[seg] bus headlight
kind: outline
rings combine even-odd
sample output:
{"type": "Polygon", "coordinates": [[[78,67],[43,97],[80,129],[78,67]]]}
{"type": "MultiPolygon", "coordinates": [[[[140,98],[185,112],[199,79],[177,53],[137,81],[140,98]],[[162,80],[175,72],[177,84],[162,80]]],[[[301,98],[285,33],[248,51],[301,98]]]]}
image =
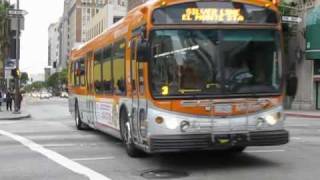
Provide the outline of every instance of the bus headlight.
{"type": "Polygon", "coordinates": [[[167,128],[173,130],[177,128],[179,124],[177,119],[171,118],[173,119],[165,119],[165,124],[167,128]]]}
{"type": "Polygon", "coordinates": [[[267,124],[271,126],[273,126],[277,124],[278,122],[282,120],[282,114],[281,112],[277,112],[277,113],[266,115],[264,118],[267,124]]]}

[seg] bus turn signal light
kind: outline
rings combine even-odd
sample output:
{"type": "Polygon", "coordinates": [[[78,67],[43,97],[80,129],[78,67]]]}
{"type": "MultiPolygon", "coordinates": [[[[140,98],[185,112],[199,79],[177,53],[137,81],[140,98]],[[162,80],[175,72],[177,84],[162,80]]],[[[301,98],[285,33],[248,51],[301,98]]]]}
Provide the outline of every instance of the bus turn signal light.
{"type": "Polygon", "coordinates": [[[164,120],[162,117],[158,116],[155,120],[155,121],[157,124],[161,124],[165,121],[164,120]]]}

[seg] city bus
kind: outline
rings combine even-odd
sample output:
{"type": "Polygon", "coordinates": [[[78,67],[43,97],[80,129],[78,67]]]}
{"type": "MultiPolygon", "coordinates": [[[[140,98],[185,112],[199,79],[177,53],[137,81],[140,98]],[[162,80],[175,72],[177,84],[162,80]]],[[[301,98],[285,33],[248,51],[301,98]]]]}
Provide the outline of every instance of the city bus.
{"type": "Polygon", "coordinates": [[[76,128],[80,130],[90,128],[98,130],[122,140],[129,156],[136,157],[146,154],[191,151],[224,150],[228,152],[242,152],[247,146],[270,146],[287,144],[289,140],[289,133],[284,127],[285,118],[283,104],[287,87],[286,67],[283,58],[283,47],[280,16],[276,1],[258,0],[151,0],[129,11],[125,17],[93,39],[72,50],[68,67],[69,110],[74,117],[76,128]]]}

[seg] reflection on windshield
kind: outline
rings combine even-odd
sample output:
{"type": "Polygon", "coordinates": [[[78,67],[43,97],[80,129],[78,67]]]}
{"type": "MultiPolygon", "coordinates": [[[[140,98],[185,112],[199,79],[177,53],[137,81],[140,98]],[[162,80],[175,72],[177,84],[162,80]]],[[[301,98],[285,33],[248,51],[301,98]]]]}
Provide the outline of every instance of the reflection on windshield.
{"type": "Polygon", "coordinates": [[[235,94],[258,93],[270,93],[279,91],[280,83],[281,66],[278,34],[270,30],[169,30],[159,30],[152,33],[152,51],[153,57],[151,63],[152,91],[155,96],[164,95],[168,96],[171,95],[199,94],[214,95],[235,94]]]}

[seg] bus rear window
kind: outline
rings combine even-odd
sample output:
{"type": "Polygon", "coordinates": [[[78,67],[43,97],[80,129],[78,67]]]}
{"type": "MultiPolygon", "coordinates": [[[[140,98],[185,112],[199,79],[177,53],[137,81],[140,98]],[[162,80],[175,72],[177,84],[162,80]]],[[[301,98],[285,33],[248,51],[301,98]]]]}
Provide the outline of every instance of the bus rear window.
{"type": "Polygon", "coordinates": [[[278,18],[276,12],[270,9],[253,5],[246,4],[237,2],[191,2],[193,3],[188,3],[176,5],[171,6],[157,9],[154,11],[152,20],[154,24],[219,24],[260,24],[271,23],[273,24],[278,23],[278,18]]]}

